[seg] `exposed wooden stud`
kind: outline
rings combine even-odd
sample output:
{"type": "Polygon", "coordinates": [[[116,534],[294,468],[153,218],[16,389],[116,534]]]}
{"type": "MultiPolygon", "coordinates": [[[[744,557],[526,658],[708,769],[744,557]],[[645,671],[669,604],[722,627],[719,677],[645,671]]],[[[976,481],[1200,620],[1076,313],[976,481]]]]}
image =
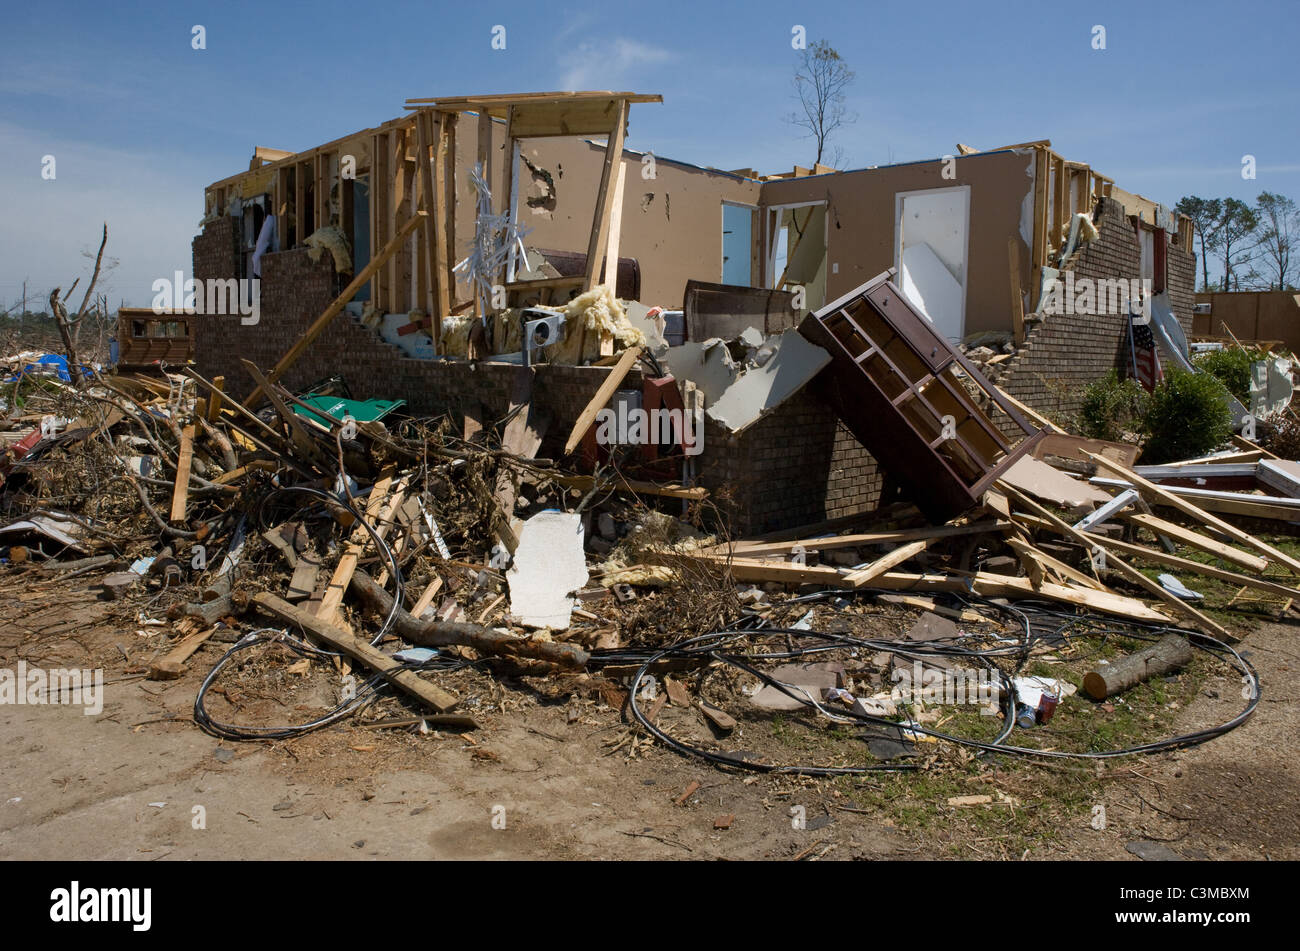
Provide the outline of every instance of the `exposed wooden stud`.
{"type": "Polygon", "coordinates": [[[607,142],[594,218],[589,243],[583,292],[588,291],[596,286],[602,260],[607,250],[613,209],[613,193],[616,182],[616,168],[621,165],[628,110],[628,102],[623,100],[620,105],[615,123],[607,142]]]}
{"type": "Polygon", "coordinates": [[[1024,325],[1024,305],[1023,292],[1021,287],[1019,247],[1021,242],[1017,236],[1010,236],[1007,243],[1008,251],[1011,303],[1011,311],[1014,343],[1018,346],[1024,343],[1025,336],[1024,325]]]}
{"type": "Polygon", "coordinates": [[[431,128],[432,114],[423,113],[426,133],[431,133],[435,142],[431,188],[435,202],[443,207],[433,208],[432,239],[433,268],[438,277],[431,327],[436,352],[441,352],[441,331],[443,318],[449,315],[455,286],[451,270],[447,231],[448,218],[454,220],[454,178],[448,179],[448,145],[450,120],[455,120],[446,113],[440,113],[437,128],[431,128]]]}

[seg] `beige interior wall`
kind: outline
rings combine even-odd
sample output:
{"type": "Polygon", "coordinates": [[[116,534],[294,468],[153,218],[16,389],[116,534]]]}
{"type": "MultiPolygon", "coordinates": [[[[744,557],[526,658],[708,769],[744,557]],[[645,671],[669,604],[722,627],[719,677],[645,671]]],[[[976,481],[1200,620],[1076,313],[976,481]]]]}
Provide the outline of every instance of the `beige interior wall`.
{"type": "MultiPolygon", "coordinates": [[[[619,256],[637,258],[642,271],[642,303],[679,308],[687,279],[719,282],[722,274],[722,203],[727,202],[758,206],[760,182],[655,159],[654,179],[643,178],[642,156],[625,152],[623,162],[626,167],[619,256]]],[[[603,147],[575,137],[522,140],[520,149],[536,166],[549,172],[555,183],[555,208],[528,207],[528,194],[540,194],[542,187],[520,161],[519,220],[533,230],[524,240],[531,246],[586,252],[605,152],[603,147]]]]}
{"type": "Polygon", "coordinates": [[[967,261],[968,275],[964,334],[987,330],[1011,330],[1011,300],[1007,238],[1013,236],[1020,240],[1022,286],[1028,287],[1028,245],[1020,234],[1023,199],[1033,191],[1031,153],[999,152],[956,157],[951,167],[953,177],[944,178],[945,161],[941,160],[763,183],[761,200],[765,206],[829,200],[827,301],[836,299],[895,264],[895,196],[901,192],[971,185],[967,261]]]}

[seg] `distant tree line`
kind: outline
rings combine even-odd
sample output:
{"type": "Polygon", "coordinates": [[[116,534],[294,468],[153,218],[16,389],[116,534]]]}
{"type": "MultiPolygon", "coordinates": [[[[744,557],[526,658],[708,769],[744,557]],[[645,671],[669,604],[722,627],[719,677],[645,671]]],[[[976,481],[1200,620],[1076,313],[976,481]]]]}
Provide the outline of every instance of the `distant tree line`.
{"type": "Polygon", "coordinates": [[[1300,261],[1295,254],[1297,238],[1300,234],[1300,209],[1291,198],[1264,191],[1253,206],[1236,198],[1204,198],[1188,195],[1178,202],[1175,209],[1193,220],[1202,262],[1202,291],[1277,290],[1295,291],[1300,280],[1300,261]],[[1209,277],[1209,262],[1212,257],[1223,266],[1222,278],[1211,285],[1209,277]]]}

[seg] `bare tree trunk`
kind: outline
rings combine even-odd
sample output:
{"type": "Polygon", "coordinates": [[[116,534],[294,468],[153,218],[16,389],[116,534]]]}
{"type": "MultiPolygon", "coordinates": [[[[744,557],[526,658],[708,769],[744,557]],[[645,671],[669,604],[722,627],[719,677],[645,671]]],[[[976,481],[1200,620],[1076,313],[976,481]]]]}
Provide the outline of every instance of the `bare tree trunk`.
{"type": "Polygon", "coordinates": [[[85,314],[87,304],[91,297],[100,272],[105,247],[107,239],[107,222],[103,226],[103,230],[101,242],[90,281],[87,287],[80,307],[78,311],[78,320],[75,332],[77,341],[79,341],[81,321],[80,317],[85,314]]]}
{"type": "Polygon", "coordinates": [[[80,363],[76,352],[76,348],[68,322],[67,309],[59,298],[60,288],[56,287],[51,293],[49,299],[49,305],[56,322],[63,341],[68,362],[69,374],[74,383],[80,385],[82,381],[80,363]]]}

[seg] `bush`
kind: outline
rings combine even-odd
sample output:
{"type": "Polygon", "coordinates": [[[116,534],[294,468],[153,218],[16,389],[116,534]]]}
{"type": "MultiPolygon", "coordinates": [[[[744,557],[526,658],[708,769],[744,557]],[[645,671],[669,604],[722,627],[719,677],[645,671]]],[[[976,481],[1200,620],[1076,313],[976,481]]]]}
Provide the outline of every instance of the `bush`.
{"type": "Polygon", "coordinates": [[[1132,379],[1120,380],[1117,371],[1112,369],[1106,377],[1091,384],[1086,388],[1078,419],[1078,431],[1090,438],[1119,441],[1125,432],[1137,429],[1136,421],[1142,416],[1147,397],[1146,391],[1132,379]]]}
{"type": "Polygon", "coordinates": [[[1244,403],[1249,404],[1250,372],[1252,363],[1264,358],[1262,352],[1255,350],[1244,350],[1237,347],[1225,348],[1209,352],[1196,357],[1195,364],[1198,368],[1212,375],[1224,384],[1231,393],[1244,403]]]}
{"type": "Polygon", "coordinates": [[[1143,450],[1142,463],[1157,464],[1201,456],[1213,451],[1229,439],[1231,432],[1231,415],[1224,386],[1213,376],[1207,373],[1193,373],[1171,368],[1165,379],[1148,397],[1142,420],[1142,430],[1148,437],[1143,450]]]}

